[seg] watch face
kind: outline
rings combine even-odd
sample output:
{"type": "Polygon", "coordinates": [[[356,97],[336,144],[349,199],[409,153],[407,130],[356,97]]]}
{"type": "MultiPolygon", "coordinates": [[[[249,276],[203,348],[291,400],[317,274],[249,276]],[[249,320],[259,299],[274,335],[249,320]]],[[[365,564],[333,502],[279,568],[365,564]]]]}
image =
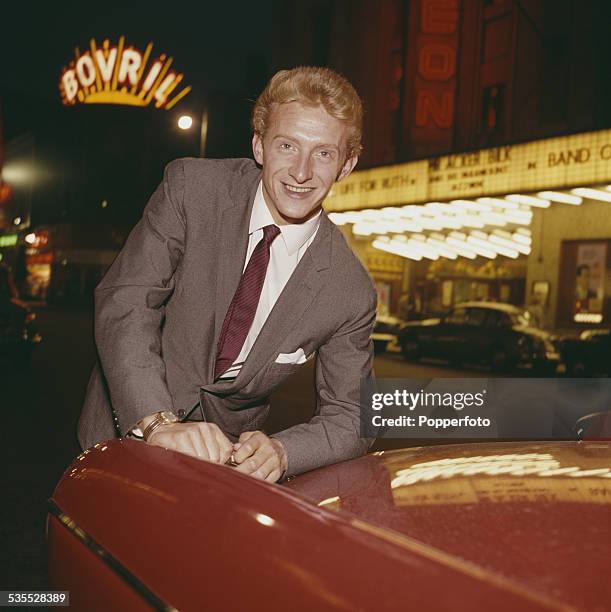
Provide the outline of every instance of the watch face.
{"type": "Polygon", "coordinates": [[[174,423],[178,421],[179,420],[178,418],[173,412],[169,411],[162,411],[160,415],[163,419],[165,421],[169,423],[174,423]]]}

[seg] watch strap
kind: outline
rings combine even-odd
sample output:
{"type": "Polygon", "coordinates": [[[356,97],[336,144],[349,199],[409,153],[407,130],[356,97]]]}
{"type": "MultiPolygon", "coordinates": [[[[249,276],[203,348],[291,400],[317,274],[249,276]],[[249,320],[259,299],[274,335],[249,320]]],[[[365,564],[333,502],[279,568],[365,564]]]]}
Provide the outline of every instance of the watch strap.
{"type": "Polygon", "coordinates": [[[168,411],[163,411],[155,414],[154,418],[143,430],[142,434],[144,441],[148,441],[153,432],[161,426],[178,422],[178,417],[171,419],[167,418],[166,413],[168,411]]]}

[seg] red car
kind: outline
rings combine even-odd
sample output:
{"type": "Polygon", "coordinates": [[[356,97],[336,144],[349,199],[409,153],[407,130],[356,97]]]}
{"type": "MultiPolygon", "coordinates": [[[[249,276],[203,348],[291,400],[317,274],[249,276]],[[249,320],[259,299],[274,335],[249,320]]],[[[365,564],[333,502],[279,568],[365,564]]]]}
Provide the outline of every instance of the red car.
{"type": "Polygon", "coordinates": [[[232,469],[135,441],[117,440],[96,446],[80,455],[65,473],[49,503],[48,536],[51,588],[70,591],[70,606],[76,610],[305,610],[369,610],[377,612],[389,610],[607,610],[611,608],[611,442],[492,443],[412,448],[377,453],[303,474],[281,485],[262,483],[232,469]]]}

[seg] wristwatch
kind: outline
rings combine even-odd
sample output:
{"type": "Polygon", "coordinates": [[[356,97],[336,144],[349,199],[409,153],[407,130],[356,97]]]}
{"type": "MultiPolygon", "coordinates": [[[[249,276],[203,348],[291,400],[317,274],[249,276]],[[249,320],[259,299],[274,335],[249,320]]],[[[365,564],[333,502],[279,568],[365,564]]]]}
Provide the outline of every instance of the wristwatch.
{"type": "Polygon", "coordinates": [[[156,413],[153,419],[146,427],[143,431],[143,437],[144,441],[148,441],[152,433],[159,427],[163,425],[172,424],[179,422],[179,418],[171,411],[162,411],[156,413]]]}

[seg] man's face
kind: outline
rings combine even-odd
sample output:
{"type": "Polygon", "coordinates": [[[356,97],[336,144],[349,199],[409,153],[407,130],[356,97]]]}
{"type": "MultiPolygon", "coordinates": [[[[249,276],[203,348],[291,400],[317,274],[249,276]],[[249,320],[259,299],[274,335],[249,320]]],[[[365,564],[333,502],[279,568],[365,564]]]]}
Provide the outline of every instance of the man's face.
{"type": "Polygon", "coordinates": [[[344,123],[328,114],[322,106],[307,106],[297,102],[278,105],[272,112],[265,136],[254,135],[252,144],[255,159],[263,168],[263,191],[266,203],[277,224],[298,223],[305,221],[317,213],[334,182],[348,175],[356,163],[357,157],[346,159],[347,142],[350,128],[344,123]]]}

